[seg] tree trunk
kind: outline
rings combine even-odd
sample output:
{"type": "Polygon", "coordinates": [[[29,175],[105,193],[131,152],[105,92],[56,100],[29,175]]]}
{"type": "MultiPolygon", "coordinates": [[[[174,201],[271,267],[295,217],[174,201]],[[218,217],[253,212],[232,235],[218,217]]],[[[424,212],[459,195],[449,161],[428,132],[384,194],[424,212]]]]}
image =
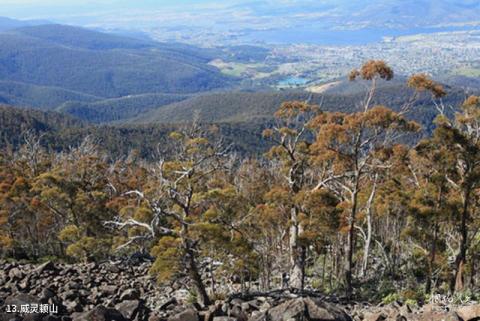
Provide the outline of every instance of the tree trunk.
{"type": "Polygon", "coordinates": [[[210,270],[211,286],[211,293],[214,295],[216,295],[216,282],[214,272],[213,260],[211,260],[210,263],[210,270]]]}
{"type": "Polygon", "coordinates": [[[336,266],[336,264],[337,252],[332,250],[331,259],[331,263],[329,277],[329,288],[332,289],[333,287],[333,276],[335,272],[336,266]]]}
{"type": "Polygon", "coordinates": [[[374,198],[375,198],[377,182],[377,174],[375,177],[371,193],[367,202],[366,212],[367,224],[367,230],[365,242],[364,247],[364,254],[362,267],[361,271],[361,275],[365,277],[368,267],[368,263],[369,253],[371,245],[372,235],[372,210],[374,198]]]}
{"type": "Polygon", "coordinates": [[[187,246],[186,251],[186,255],[187,269],[189,277],[196,292],[197,296],[197,300],[199,304],[203,307],[205,307],[211,304],[210,300],[208,296],[196,264],[195,259],[194,253],[190,246],[187,246]]]}
{"type": "Polygon", "coordinates": [[[324,289],[326,288],[325,284],[326,268],[326,260],[328,251],[327,253],[327,250],[323,256],[322,271],[322,288],[324,289]]]}
{"type": "Polygon", "coordinates": [[[299,236],[302,232],[302,228],[298,220],[298,215],[296,207],[292,207],[291,212],[291,218],[290,239],[290,255],[291,265],[290,282],[290,286],[294,288],[303,290],[304,286],[305,268],[306,248],[299,243],[299,236]]]}
{"type": "Polygon", "coordinates": [[[462,213],[462,217],[461,224],[460,228],[461,236],[460,250],[456,258],[455,263],[455,271],[454,278],[452,281],[453,287],[452,292],[461,291],[464,286],[464,282],[463,269],[466,262],[466,257],[468,242],[468,214],[469,206],[470,190],[468,187],[464,194],[464,201],[462,213]]]}
{"type": "MultiPolygon", "coordinates": [[[[434,236],[431,244],[430,259],[428,269],[428,273],[425,290],[427,294],[431,292],[432,285],[433,271],[435,262],[436,254],[436,245],[438,237],[438,224],[437,219],[434,219],[434,236]]],[[[440,187],[438,195],[436,209],[439,211],[442,207],[443,193],[443,189],[444,188],[440,187]]]]}
{"type": "MultiPolygon", "coordinates": [[[[195,252],[193,247],[192,240],[188,236],[188,225],[182,223],[181,234],[180,232],[183,247],[185,255],[186,269],[193,286],[196,292],[197,296],[197,302],[201,305],[199,306],[205,307],[211,304],[210,300],[208,296],[203,282],[196,263],[195,256],[195,252]]],[[[188,213],[184,216],[187,217],[188,213]]]]}
{"type": "Polygon", "coordinates": [[[431,245],[430,257],[428,269],[428,274],[426,282],[425,291],[428,295],[431,292],[432,286],[433,271],[435,262],[436,254],[436,246],[438,234],[438,225],[435,221],[434,228],[434,236],[431,245]]]}
{"type": "Polygon", "coordinates": [[[370,214],[368,214],[371,211],[368,211],[367,215],[367,229],[366,238],[364,246],[364,251],[363,262],[361,272],[361,276],[365,276],[368,268],[368,261],[371,242],[372,236],[372,219],[370,214]]]}
{"type": "Polygon", "coordinates": [[[357,188],[353,191],[352,200],[352,205],[350,217],[350,223],[348,236],[347,253],[346,272],[345,270],[346,287],[345,289],[347,298],[351,298],[353,293],[353,288],[352,284],[353,278],[352,274],[353,268],[353,258],[355,246],[355,224],[357,208],[358,189],[357,188]]]}
{"type": "Polygon", "coordinates": [[[471,260],[471,272],[470,285],[471,287],[475,287],[476,283],[476,261],[477,257],[476,254],[473,254],[471,260]]]}

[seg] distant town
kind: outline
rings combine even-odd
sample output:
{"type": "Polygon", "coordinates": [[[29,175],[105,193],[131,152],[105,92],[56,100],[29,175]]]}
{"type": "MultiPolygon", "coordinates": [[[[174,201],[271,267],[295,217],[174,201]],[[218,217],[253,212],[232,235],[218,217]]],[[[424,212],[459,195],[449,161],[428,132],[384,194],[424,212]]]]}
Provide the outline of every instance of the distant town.
{"type": "MultiPolygon", "coordinates": [[[[480,77],[480,30],[469,30],[423,34],[395,37],[384,37],[382,41],[372,44],[343,46],[339,45],[292,44],[286,45],[262,44],[257,45],[269,49],[269,54],[262,60],[240,61],[236,60],[220,59],[215,60],[210,63],[219,68],[226,74],[250,79],[262,84],[271,85],[280,89],[298,87],[305,88],[315,91],[321,91],[323,84],[345,76],[351,69],[365,61],[373,58],[387,61],[399,75],[409,75],[415,73],[427,73],[441,79],[453,76],[480,77]]],[[[168,36],[169,40],[176,35],[175,41],[188,42],[206,47],[215,47],[217,43],[239,45],[239,33],[227,32],[220,35],[216,33],[198,33],[185,39],[184,32],[171,33],[156,32],[150,33],[156,40],[165,41],[168,36]]]]}

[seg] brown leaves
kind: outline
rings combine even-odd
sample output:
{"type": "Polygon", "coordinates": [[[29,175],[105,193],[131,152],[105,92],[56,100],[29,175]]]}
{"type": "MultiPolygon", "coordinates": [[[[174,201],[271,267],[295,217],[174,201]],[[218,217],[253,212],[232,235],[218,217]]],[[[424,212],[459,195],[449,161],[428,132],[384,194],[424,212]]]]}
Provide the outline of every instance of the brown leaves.
{"type": "Polygon", "coordinates": [[[393,129],[410,132],[414,132],[419,131],[421,127],[416,123],[412,121],[407,121],[403,116],[392,110],[384,106],[379,105],[374,107],[363,114],[363,120],[366,126],[373,128],[393,129]]]}
{"type": "Polygon", "coordinates": [[[269,138],[273,136],[274,135],[274,131],[271,129],[266,129],[262,132],[262,136],[265,138],[269,138]]]}
{"type": "Polygon", "coordinates": [[[353,69],[350,73],[348,79],[349,77],[350,82],[351,81],[357,80],[355,79],[360,76],[360,72],[357,69],[353,69]]]}
{"type": "Polygon", "coordinates": [[[273,187],[270,191],[266,193],[264,197],[266,201],[271,203],[288,205],[291,201],[291,199],[290,194],[288,190],[279,186],[275,186],[277,187],[273,187]]]}
{"type": "Polygon", "coordinates": [[[393,70],[382,60],[370,60],[363,65],[359,71],[355,69],[350,72],[349,76],[349,80],[351,81],[355,80],[359,77],[365,80],[372,80],[376,78],[380,78],[388,81],[394,78],[394,74],[393,70]]]}
{"type": "MultiPolygon", "coordinates": [[[[420,127],[417,123],[407,120],[400,114],[384,106],[376,106],[368,110],[351,114],[335,112],[325,112],[317,116],[310,124],[315,129],[317,134],[315,140],[310,149],[312,153],[312,161],[317,164],[329,162],[332,170],[336,173],[340,173],[347,170],[360,159],[373,157],[381,160],[390,157],[386,154],[379,153],[380,150],[394,147],[385,140],[386,136],[418,131],[420,127]]],[[[393,153],[392,149],[389,154],[393,153]]]]}
{"type": "Polygon", "coordinates": [[[434,98],[440,98],[446,96],[446,93],[442,85],[432,80],[428,75],[424,74],[417,74],[412,76],[411,76],[407,82],[408,87],[412,88],[418,92],[422,92],[427,91],[431,93],[434,98]]]}
{"type": "Polygon", "coordinates": [[[318,107],[311,105],[306,102],[294,101],[290,101],[288,102],[284,102],[276,113],[274,114],[276,118],[281,118],[285,119],[292,118],[299,116],[299,115],[317,111],[318,107]]]}
{"type": "Polygon", "coordinates": [[[457,120],[463,119],[464,120],[470,120],[476,122],[480,119],[480,97],[471,95],[473,96],[468,97],[462,105],[463,115],[457,115],[457,120]]]}
{"type": "Polygon", "coordinates": [[[480,107],[480,97],[472,95],[468,97],[463,104],[463,106],[471,106],[480,107]]]}
{"type": "Polygon", "coordinates": [[[461,113],[456,113],[455,118],[456,124],[466,137],[475,138],[476,141],[479,137],[480,125],[480,97],[471,95],[466,99],[461,107],[462,111],[461,113]]]}

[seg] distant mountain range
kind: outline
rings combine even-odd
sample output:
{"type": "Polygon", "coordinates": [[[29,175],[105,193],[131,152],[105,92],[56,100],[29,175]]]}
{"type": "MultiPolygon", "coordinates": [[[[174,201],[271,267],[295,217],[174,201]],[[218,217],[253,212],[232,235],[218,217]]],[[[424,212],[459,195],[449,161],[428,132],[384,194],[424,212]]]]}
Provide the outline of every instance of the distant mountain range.
{"type": "Polygon", "coordinates": [[[319,22],[323,20],[331,24],[333,30],[342,27],[362,27],[403,28],[428,27],[458,23],[480,22],[480,2],[476,0],[358,0],[354,1],[344,0],[324,0],[318,1],[301,0],[297,1],[281,1],[276,5],[271,2],[252,2],[252,6],[260,13],[265,13],[276,7],[283,10],[277,14],[296,13],[300,18],[313,19],[317,16],[319,22]]]}
{"type": "Polygon", "coordinates": [[[464,30],[470,30],[480,27],[480,1],[472,0],[358,0],[354,1],[340,0],[295,0],[291,1],[257,1],[243,2],[222,11],[222,16],[228,15],[232,17],[223,23],[227,25],[229,30],[237,31],[238,40],[245,41],[287,44],[294,43],[310,43],[322,45],[360,45],[379,42],[385,37],[394,37],[424,33],[464,30]],[[234,13],[243,12],[241,16],[234,13]]]}
{"type": "Polygon", "coordinates": [[[34,26],[39,25],[50,24],[52,23],[46,20],[21,20],[13,19],[5,17],[0,17],[0,31],[4,31],[28,26],[34,26]]]}

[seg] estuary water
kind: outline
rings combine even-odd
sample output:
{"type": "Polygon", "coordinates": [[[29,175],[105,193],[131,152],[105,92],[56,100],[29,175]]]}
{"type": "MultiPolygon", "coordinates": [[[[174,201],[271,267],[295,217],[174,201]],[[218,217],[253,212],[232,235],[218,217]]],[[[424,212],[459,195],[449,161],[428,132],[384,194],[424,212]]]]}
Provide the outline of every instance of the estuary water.
{"type": "Polygon", "coordinates": [[[479,30],[480,27],[454,27],[426,28],[416,27],[418,28],[400,29],[370,28],[351,30],[332,30],[324,26],[307,25],[290,28],[284,28],[264,30],[259,31],[251,30],[245,33],[244,38],[252,42],[260,42],[274,44],[285,44],[300,43],[322,45],[363,45],[382,41],[384,37],[395,37],[419,34],[427,34],[441,32],[479,30]]]}

